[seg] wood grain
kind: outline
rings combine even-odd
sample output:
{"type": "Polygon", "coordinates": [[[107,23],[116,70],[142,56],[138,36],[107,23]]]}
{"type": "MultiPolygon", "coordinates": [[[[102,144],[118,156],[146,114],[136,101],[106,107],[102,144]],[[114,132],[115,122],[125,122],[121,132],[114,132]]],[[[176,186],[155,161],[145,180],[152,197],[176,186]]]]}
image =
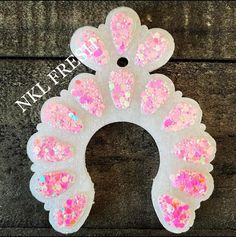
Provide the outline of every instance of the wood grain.
{"type": "Polygon", "coordinates": [[[97,26],[105,21],[105,18],[109,11],[118,6],[127,6],[132,8],[137,11],[141,19],[142,24],[146,24],[149,28],[158,27],[168,30],[173,36],[175,40],[176,47],[173,59],[207,59],[230,60],[235,59],[236,45],[235,37],[236,33],[236,27],[235,14],[236,2],[218,1],[205,1],[200,4],[196,1],[126,1],[99,1],[61,2],[50,1],[30,2],[20,1],[6,2],[2,1],[0,4],[0,20],[1,24],[0,55],[14,57],[18,56],[23,57],[64,57],[68,56],[70,52],[68,44],[73,33],[77,28],[87,25],[97,26]]]}
{"type": "MultiPolygon", "coordinates": [[[[69,236],[148,236],[152,237],[161,236],[177,236],[164,230],[154,229],[104,229],[98,228],[100,229],[81,228],[80,231],[69,236]]],[[[3,236],[66,236],[59,233],[57,233],[50,228],[0,228],[0,235],[3,236]]],[[[181,234],[181,236],[234,236],[236,235],[236,231],[234,230],[227,230],[227,233],[223,230],[203,230],[199,229],[201,230],[191,230],[191,235],[190,232],[189,232],[181,234]]]]}
{"type": "MultiPolygon", "coordinates": [[[[158,149],[152,138],[145,130],[132,124],[124,123],[115,123],[107,126],[97,132],[93,137],[88,146],[86,155],[87,159],[87,167],[95,184],[96,192],[95,204],[84,227],[95,229],[99,228],[108,229],[106,233],[111,233],[111,228],[122,229],[119,233],[126,233],[124,229],[151,229],[150,234],[160,233],[156,229],[162,229],[152,207],[150,196],[151,185],[159,166],[159,156],[158,149]]],[[[73,75],[66,77],[45,96],[23,115],[19,109],[12,104],[26,91],[39,81],[44,85],[49,84],[45,76],[55,65],[59,64],[61,60],[1,60],[0,65],[3,71],[1,83],[1,88],[5,88],[1,93],[2,103],[4,112],[1,116],[1,133],[4,138],[1,142],[2,147],[0,160],[1,164],[0,170],[1,180],[4,185],[0,185],[0,202],[2,207],[0,217],[2,227],[41,227],[49,227],[47,213],[43,209],[43,205],[33,198],[28,187],[29,180],[32,174],[30,170],[31,163],[27,158],[25,149],[27,140],[35,130],[36,125],[39,121],[39,112],[44,101],[49,97],[59,95],[59,90],[66,89],[73,75]]],[[[236,152],[235,147],[236,137],[235,110],[236,86],[234,78],[235,70],[234,64],[214,63],[190,63],[182,62],[176,63],[170,62],[159,71],[172,78],[177,88],[182,91],[184,95],[196,99],[200,104],[204,112],[204,121],[207,125],[207,129],[216,140],[218,149],[215,161],[213,163],[215,167],[213,174],[216,188],[211,199],[202,204],[202,208],[197,211],[197,218],[194,226],[189,233],[202,233],[196,230],[207,229],[232,230],[235,226],[235,210],[236,195],[235,191],[236,177],[236,152]]],[[[74,74],[87,70],[83,66],[79,66],[74,74]]],[[[144,232],[136,230],[132,232],[137,235],[144,232]]],[[[94,231],[85,233],[96,233],[94,231]]]]}
{"type": "MultiPolygon", "coordinates": [[[[236,131],[236,108],[234,105],[236,102],[236,84],[235,77],[236,69],[234,63],[206,63],[196,62],[192,63],[186,62],[169,62],[159,70],[154,72],[162,73],[170,77],[173,81],[177,90],[182,91],[184,96],[192,98],[198,101],[203,111],[203,121],[207,126],[207,130],[212,136],[235,135],[236,131]]],[[[88,71],[85,67],[81,65],[70,75],[60,80],[59,84],[55,86],[46,75],[64,60],[0,60],[0,66],[2,69],[2,80],[0,81],[2,90],[0,98],[2,109],[4,112],[0,123],[15,126],[17,120],[21,124],[34,123],[35,126],[39,121],[39,111],[44,101],[48,98],[59,95],[59,92],[63,89],[67,89],[69,82],[77,73],[88,71]],[[22,113],[20,108],[13,103],[22,97],[21,96],[38,82],[46,88],[48,84],[53,89],[30,108],[28,112],[22,113]]]]}
{"type": "MultiPolygon", "coordinates": [[[[152,138],[142,129],[133,125],[124,123],[116,123],[118,124],[109,125],[97,132],[89,143],[86,156],[87,158],[87,167],[94,182],[96,191],[95,203],[88,219],[84,227],[88,228],[117,229],[137,228],[148,229],[163,229],[152,207],[150,196],[151,185],[159,166],[159,157],[158,150],[152,138]]],[[[31,162],[27,159],[24,148],[26,144],[27,138],[20,140],[18,131],[12,134],[13,128],[10,133],[8,130],[5,134],[8,141],[8,149],[2,152],[3,154],[1,162],[1,179],[4,184],[0,186],[1,220],[1,227],[16,227],[33,228],[50,227],[48,221],[48,213],[43,210],[43,205],[33,198],[29,190],[28,184],[32,173],[30,169],[31,162]]],[[[203,202],[201,207],[197,212],[195,224],[192,229],[194,231],[200,229],[221,229],[234,229],[235,225],[236,195],[235,185],[236,179],[235,168],[235,161],[236,151],[232,149],[236,141],[236,137],[220,138],[216,138],[219,150],[213,163],[215,167],[213,174],[215,182],[215,190],[212,196],[207,202],[203,202]]]]}

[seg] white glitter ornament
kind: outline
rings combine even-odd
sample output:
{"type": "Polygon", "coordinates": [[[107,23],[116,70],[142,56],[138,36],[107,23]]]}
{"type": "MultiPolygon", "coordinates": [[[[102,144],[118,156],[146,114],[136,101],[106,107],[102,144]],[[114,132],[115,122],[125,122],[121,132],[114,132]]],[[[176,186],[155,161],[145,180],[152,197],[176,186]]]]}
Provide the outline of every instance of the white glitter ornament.
{"type": "Polygon", "coordinates": [[[87,66],[95,70],[95,75],[84,73],[77,76],[71,81],[68,90],[63,90],[60,97],[51,98],[44,104],[41,113],[41,122],[37,127],[38,132],[30,138],[27,147],[27,153],[33,163],[32,168],[34,174],[30,183],[30,190],[37,199],[45,204],[45,210],[49,210],[49,221],[55,230],[62,233],[71,233],[78,231],[87,218],[94,202],[94,185],[87,171],[85,161],[85,155],[87,144],[96,131],[108,124],[116,122],[128,122],[136,124],[144,128],[154,139],[159,149],[160,155],[160,165],[158,173],[154,179],[151,193],[153,205],[159,220],[166,229],[175,233],[185,232],[192,226],[195,218],[195,210],[200,207],[200,202],[209,198],[213,190],[213,179],[209,172],[213,170],[211,163],[216,151],[216,145],[214,140],[205,130],[205,125],[201,123],[202,112],[197,102],[188,98],[183,98],[181,91],[175,91],[172,81],[167,77],[161,74],[148,74],[165,64],[173,54],[174,48],[174,41],[170,34],[163,29],[155,28],[150,30],[145,26],[141,26],[139,17],[132,9],[124,7],[113,9],[108,15],[105,23],[96,28],[86,26],[77,30],[72,37],[70,46],[74,55],[87,66]],[[126,62],[126,67],[120,67],[121,56],[126,62]]]}

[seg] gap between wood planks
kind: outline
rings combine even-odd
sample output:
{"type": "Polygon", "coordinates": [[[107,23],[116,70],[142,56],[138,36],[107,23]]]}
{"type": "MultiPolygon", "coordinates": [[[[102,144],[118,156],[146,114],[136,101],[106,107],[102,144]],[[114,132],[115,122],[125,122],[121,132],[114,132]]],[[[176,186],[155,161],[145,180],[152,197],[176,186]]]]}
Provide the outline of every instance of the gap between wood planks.
{"type": "MultiPolygon", "coordinates": [[[[22,56],[24,57],[18,56],[0,56],[0,60],[36,60],[61,60],[63,61],[67,58],[65,57],[54,57],[48,56],[50,57],[40,56],[22,56]]],[[[193,62],[218,63],[236,63],[236,58],[234,59],[186,59],[172,58],[166,63],[171,62],[193,62]]]]}

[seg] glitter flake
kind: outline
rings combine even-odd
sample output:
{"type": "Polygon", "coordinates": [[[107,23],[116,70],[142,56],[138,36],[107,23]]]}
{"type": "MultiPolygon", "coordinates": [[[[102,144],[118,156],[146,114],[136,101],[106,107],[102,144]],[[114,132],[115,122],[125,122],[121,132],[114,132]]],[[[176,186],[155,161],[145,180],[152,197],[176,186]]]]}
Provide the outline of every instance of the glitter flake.
{"type": "Polygon", "coordinates": [[[48,137],[36,137],[33,142],[32,152],[33,152],[34,157],[38,160],[40,160],[50,162],[57,162],[66,160],[70,159],[73,155],[73,151],[72,146],[67,144],[63,143],[55,138],[50,136],[48,137]]]}
{"type": "Polygon", "coordinates": [[[147,83],[146,88],[142,93],[141,96],[141,106],[142,112],[146,113],[147,114],[151,114],[155,113],[158,108],[166,101],[169,95],[169,91],[167,87],[163,81],[161,80],[155,79],[157,80],[151,80],[147,83]]]}
{"type": "Polygon", "coordinates": [[[209,163],[210,158],[213,154],[213,148],[209,141],[205,138],[186,138],[179,143],[175,145],[174,149],[174,153],[178,159],[192,162],[204,164],[209,163]]]}
{"type": "Polygon", "coordinates": [[[194,124],[195,121],[197,116],[197,112],[195,108],[190,104],[183,102],[182,102],[178,104],[170,111],[169,115],[168,115],[165,119],[163,123],[164,128],[169,131],[178,131],[189,127],[194,124]]]}
{"type": "Polygon", "coordinates": [[[73,88],[71,91],[71,93],[85,110],[89,111],[92,114],[100,118],[105,107],[103,103],[102,96],[95,83],[93,79],[83,79],[81,80],[76,80],[74,84],[73,88]]]}
{"type": "Polygon", "coordinates": [[[168,195],[162,195],[159,199],[159,205],[161,210],[164,217],[165,222],[171,226],[175,227],[176,228],[185,228],[188,223],[190,218],[190,214],[189,205],[186,204],[180,201],[179,200],[168,195]]]}
{"type": "Polygon", "coordinates": [[[78,194],[72,198],[66,200],[63,207],[55,210],[53,215],[56,223],[59,227],[69,227],[74,225],[79,219],[83,214],[87,204],[87,196],[84,194],[78,194]]]}
{"type": "Polygon", "coordinates": [[[108,53],[103,42],[94,32],[90,30],[87,30],[83,32],[82,33],[77,41],[77,43],[79,47],[77,50],[77,52],[85,54],[87,56],[84,58],[78,58],[82,61],[88,59],[92,59],[97,63],[100,65],[103,65],[108,63],[109,57],[108,53]]]}
{"type": "Polygon", "coordinates": [[[171,175],[170,177],[173,187],[177,188],[181,191],[185,192],[189,195],[198,198],[204,196],[207,190],[206,182],[206,178],[202,174],[198,172],[185,170],[181,170],[175,175],[171,175]]]}
{"type": "Polygon", "coordinates": [[[47,105],[42,114],[42,121],[48,124],[53,127],[66,130],[70,132],[77,133],[81,130],[82,126],[82,123],[79,118],[76,112],[66,106],[62,104],[56,103],[51,103],[47,105]]]}
{"type": "Polygon", "coordinates": [[[132,30],[133,22],[132,18],[131,18],[124,13],[122,12],[115,14],[112,18],[110,27],[112,34],[114,43],[118,53],[121,54],[123,54],[126,50],[131,40],[132,36],[132,30]]]}
{"type": "Polygon", "coordinates": [[[116,108],[121,109],[125,109],[129,107],[131,99],[132,89],[134,82],[134,75],[130,72],[126,70],[121,69],[117,71],[112,71],[110,75],[109,86],[109,90],[110,88],[112,98],[116,108]]]}
{"type": "Polygon", "coordinates": [[[53,198],[58,196],[66,191],[71,185],[74,179],[74,177],[68,173],[63,171],[61,172],[51,172],[40,176],[37,181],[36,191],[46,197],[53,198]]]}
{"type": "Polygon", "coordinates": [[[150,33],[150,37],[149,35],[145,42],[139,45],[138,48],[135,58],[135,63],[140,66],[144,66],[148,63],[154,62],[155,60],[159,60],[165,52],[167,48],[167,42],[165,38],[158,32],[154,32],[156,33],[150,33]]]}

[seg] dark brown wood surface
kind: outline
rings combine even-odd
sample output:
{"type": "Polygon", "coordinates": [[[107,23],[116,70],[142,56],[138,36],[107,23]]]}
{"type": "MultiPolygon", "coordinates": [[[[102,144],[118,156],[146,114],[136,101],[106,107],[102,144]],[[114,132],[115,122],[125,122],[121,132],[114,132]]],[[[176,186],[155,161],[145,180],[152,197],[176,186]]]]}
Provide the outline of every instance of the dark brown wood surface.
{"type": "MultiPolygon", "coordinates": [[[[57,86],[53,86],[46,75],[70,54],[68,44],[74,30],[85,25],[97,26],[104,21],[109,11],[118,6],[129,6],[136,10],[144,24],[150,28],[158,26],[169,31],[175,39],[176,49],[171,61],[157,71],[170,77],[178,90],[182,91],[184,96],[192,98],[198,101],[203,111],[203,122],[207,125],[207,130],[217,141],[217,151],[212,174],[215,182],[215,191],[210,199],[202,203],[201,208],[197,210],[195,224],[185,235],[190,236],[236,235],[236,93],[236,51],[235,12],[236,2],[219,1],[215,2],[211,1],[198,2],[190,1],[142,1],[58,2],[0,2],[0,102],[1,106],[0,125],[1,154],[0,159],[0,235],[16,235],[27,236],[31,235],[54,236],[59,235],[50,226],[48,220],[48,212],[44,211],[43,205],[33,198],[29,190],[29,181],[32,174],[30,170],[31,163],[26,154],[26,144],[29,138],[36,130],[36,125],[40,121],[39,112],[44,102],[50,97],[57,96],[62,89],[66,89],[73,76],[89,70],[81,65],[73,73],[62,79],[57,86]],[[52,90],[23,114],[13,103],[38,82],[44,85],[52,85],[52,90]]],[[[168,236],[173,235],[162,227],[153,209],[150,197],[151,186],[159,165],[159,154],[155,142],[147,132],[136,125],[125,123],[117,123],[106,126],[94,135],[87,148],[87,167],[94,182],[96,191],[95,203],[89,216],[82,229],[75,234],[79,236],[121,235],[132,236],[168,236]]]]}
{"type": "Polygon", "coordinates": [[[68,45],[72,34],[78,27],[88,25],[97,26],[105,21],[106,14],[114,8],[120,6],[129,6],[136,10],[140,17],[142,24],[146,25],[150,28],[158,27],[168,30],[174,37],[176,44],[176,48],[173,58],[184,59],[235,59],[236,42],[235,39],[235,2],[219,1],[206,1],[200,3],[196,1],[117,1],[110,2],[102,1],[60,2],[52,2],[16,2],[1,4],[2,19],[3,23],[2,29],[3,33],[1,36],[2,43],[1,56],[16,56],[67,57],[70,52],[68,45]]]}

